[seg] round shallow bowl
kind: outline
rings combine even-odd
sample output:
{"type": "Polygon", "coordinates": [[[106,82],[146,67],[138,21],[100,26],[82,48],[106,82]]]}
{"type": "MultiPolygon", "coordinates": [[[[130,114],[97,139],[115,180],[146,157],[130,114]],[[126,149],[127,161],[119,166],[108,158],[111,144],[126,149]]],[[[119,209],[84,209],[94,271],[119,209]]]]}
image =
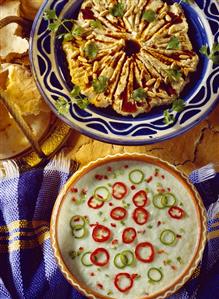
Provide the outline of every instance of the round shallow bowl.
{"type": "MultiPolygon", "coordinates": [[[[185,88],[181,95],[186,102],[186,108],[181,112],[176,114],[174,122],[168,125],[164,123],[163,111],[169,107],[161,107],[153,109],[150,113],[142,114],[135,118],[122,116],[116,113],[111,108],[103,109],[99,109],[91,105],[85,110],[80,110],[76,104],[72,104],[67,112],[59,117],[73,128],[84,134],[96,139],[107,142],[126,145],[139,145],[159,142],[179,135],[195,126],[199,122],[204,119],[207,115],[216,106],[218,95],[218,86],[217,82],[219,71],[219,66],[214,66],[211,61],[199,53],[200,48],[204,45],[208,45],[211,49],[214,41],[218,41],[219,27],[218,12],[219,14],[218,4],[216,0],[206,1],[202,0],[198,0],[193,4],[182,3],[183,8],[189,24],[189,35],[195,51],[199,56],[200,61],[197,70],[190,78],[190,82],[185,88]]],[[[43,19],[43,11],[49,9],[55,9],[57,14],[61,19],[66,18],[76,18],[82,1],[52,0],[47,0],[42,7],[37,16],[33,25],[30,42],[31,46],[30,56],[34,75],[40,91],[54,112],[58,114],[57,110],[55,106],[55,101],[61,96],[70,101],[69,93],[73,87],[71,81],[65,56],[62,49],[62,41],[48,31],[48,21],[43,19]]],[[[169,0],[169,4],[178,1],[169,0]]]]}
{"type": "Polygon", "coordinates": [[[129,299],[161,299],[171,295],[184,285],[191,276],[201,259],[206,241],[206,222],[205,209],[197,191],[184,175],[171,165],[157,158],[141,154],[120,154],[113,156],[109,156],[90,163],[72,176],[66,184],[57,199],[52,213],[51,224],[51,241],[55,256],[62,272],[71,285],[89,298],[112,298],[121,299],[125,297],[129,299]],[[119,273],[125,273],[127,280],[120,282],[130,285],[130,290],[123,292],[115,286],[119,273]],[[130,240],[126,232],[127,227],[132,227],[136,232],[130,240]],[[108,254],[103,252],[101,256],[96,255],[96,251],[99,247],[107,250],[108,254]],[[128,257],[121,260],[121,254],[124,250],[129,251],[128,257]],[[101,229],[100,225],[104,225],[104,240],[99,234],[101,229]],[[118,208],[112,212],[116,207],[120,207],[118,216],[118,208]],[[144,242],[151,243],[145,247],[144,242]],[[103,267],[98,263],[104,262],[103,267]]]}

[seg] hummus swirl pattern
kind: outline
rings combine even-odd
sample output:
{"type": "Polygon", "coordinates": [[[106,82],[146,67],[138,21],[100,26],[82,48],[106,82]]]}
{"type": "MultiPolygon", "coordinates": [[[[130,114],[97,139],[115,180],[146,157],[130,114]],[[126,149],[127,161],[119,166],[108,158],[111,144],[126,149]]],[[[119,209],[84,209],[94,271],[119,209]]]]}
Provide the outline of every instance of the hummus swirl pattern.
{"type": "Polygon", "coordinates": [[[72,81],[76,85],[80,87],[81,93],[88,97],[89,102],[98,107],[106,107],[111,106],[118,114],[136,116],[141,113],[149,112],[154,107],[172,103],[180,94],[184,87],[189,81],[189,75],[196,70],[199,59],[193,48],[188,36],[188,24],[181,6],[176,3],[170,5],[160,0],[141,0],[123,1],[105,0],[101,1],[95,0],[87,0],[83,2],[78,16],[78,20],[73,23],[74,40],[63,40],[63,46],[67,59],[72,81]]]}

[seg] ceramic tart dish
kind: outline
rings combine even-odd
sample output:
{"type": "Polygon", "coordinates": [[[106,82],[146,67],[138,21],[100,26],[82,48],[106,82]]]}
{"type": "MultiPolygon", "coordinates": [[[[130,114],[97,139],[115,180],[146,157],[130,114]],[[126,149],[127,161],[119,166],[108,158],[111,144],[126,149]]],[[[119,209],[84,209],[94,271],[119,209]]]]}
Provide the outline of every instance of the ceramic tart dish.
{"type": "Polygon", "coordinates": [[[91,163],[74,174],[68,181],[58,197],[53,210],[51,221],[51,239],[56,259],[65,277],[72,285],[89,298],[116,298],[139,299],[166,298],[178,290],[191,276],[201,259],[206,241],[206,218],[203,204],[197,192],[184,175],[171,165],[157,158],[141,154],[123,154],[121,155],[109,156],[91,163]]]}

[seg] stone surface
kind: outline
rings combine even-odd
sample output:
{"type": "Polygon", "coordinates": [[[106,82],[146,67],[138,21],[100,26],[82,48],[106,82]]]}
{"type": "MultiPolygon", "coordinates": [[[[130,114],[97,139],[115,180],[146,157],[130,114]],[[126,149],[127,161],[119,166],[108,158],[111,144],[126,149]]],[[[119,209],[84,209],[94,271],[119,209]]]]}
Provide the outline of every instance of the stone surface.
{"type": "Polygon", "coordinates": [[[188,174],[194,169],[205,165],[210,162],[219,162],[219,104],[208,118],[188,132],[180,136],[170,140],[152,145],[140,146],[122,146],[112,145],[93,140],[74,131],[72,133],[67,145],[68,147],[68,156],[77,161],[82,166],[97,158],[112,154],[128,152],[134,152],[145,153],[159,157],[175,165],[187,174],[188,174]]]}

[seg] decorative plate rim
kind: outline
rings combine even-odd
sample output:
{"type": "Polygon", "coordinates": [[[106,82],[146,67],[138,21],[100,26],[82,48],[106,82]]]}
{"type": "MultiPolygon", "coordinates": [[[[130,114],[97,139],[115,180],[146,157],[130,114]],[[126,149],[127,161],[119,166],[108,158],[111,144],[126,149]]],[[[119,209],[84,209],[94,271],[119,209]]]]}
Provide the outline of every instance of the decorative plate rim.
{"type": "MultiPolygon", "coordinates": [[[[85,135],[100,141],[122,145],[143,145],[156,143],[170,139],[180,135],[188,131],[207,117],[209,113],[213,111],[213,110],[219,102],[219,97],[216,92],[212,94],[212,85],[210,88],[211,97],[207,100],[208,106],[203,110],[201,105],[198,115],[192,116],[193,120],[186,120],[187,124],[179,124],[180,115],[182,120],[183,116],[179,114],[176,121],[171,125],[164,126],[156,132],[155,137],[151,136],[154,134],[146,134],[139,136],[133,135],[138,128],[129,129],[127,130],[132,130],[132,135],[129,134],[125,135],[113,133],[107,127],[107,134],[100,130],[102,129],[95,130],[89,127],[85,124],[75,119],[78,114],[74,111],[74,106],[73,104],[71,113],[75,112],[75,114],[71,115],[67,118],[67,115],[60,115],[52,102],[48,97],[48,90],[42,86],[39,80],[40,74],[35,63],[36,58],[35,55],[37,50],[34,43],[37,38],[37,27],[42,20],[42,16],[44,9],[50,5],[54,4],[54,0],[46,0],[38,12],[33,24],[30,37],[30,52],[29,52],[31,64],[32,72],[39,90],[50,107],[58,117],[74,129],[85,135]],[[164,135],[158,135],[165,131],[164,135]]],[[[209,60],[207,64],[206,71],[204,75],[204,80],[207,75],[209,80],[213,80],[210,77],[213,72],[215,72],[214,77],[215,78],[219,72],[219,66],[214,67],[212,61],[209,60]]],[[[100,114],[88,110],[88,114],[94,119],[99,118],[98,122],[104,118],[104,129],[106,129],[105,124],[106,122],[109,127],[110,121],[115,122],[114,118],[105,117],[100,114]]],[[[129,121],[121,119],[117,121],[126,124],[131,123],[131,127],[134,122],[138,126],[143,126],[145,124],[152,130],[156,130],[150,128],[153,124],[147,123],[149,119],[141,119],[138,123],[137,118],[133,118],[133,121],[129,121]]],[[[208,18],[205,14],[206,19],[205,20],[210,31],[210,35],[208,37],[208,43],[211,48],[214,41],[214,37],[210,27],[208,18]]],[[[65,83],[64,91],[67,98],[68,96],[66,93],[67,88],[65,83]]],[[[197,5],[199,11],[204,15],[203,10],[197,5]]],[[[56,70],[58,69],[55,60],[52,65],[54,65],[56,70]]],[[[202,87],[198,87],[194,92],[200,91],[202,87]]],[[[65,0],[59,0],[55,5],[63,2],[65,0]]],[[[217,5],[216,0],[211,0],[211,1],[217,5]]],[[[54,41],[54,37],[51,37],[51,41],[54,41]]],[[[205,80],[206,87],[207,89],[207,80],[205,80]]],[[[148,127],[142,128],[148,130],[148,127]]],[[[203,0],[204,4],[207,1],[203,0]]],[[[192,106],[197,105],[197,102],[192,106]]],[[[112,128],[115,132],[117,130],[112,128]]],[[[52,54],[53,53],[54,49],[52,49],[52,54]]],[[[156,118],[160,120],[160,117],[156,118]]],[[[141,127],[138,129],[141,130],[141,127]]]]}
{"type": "Polygon", "coordinates": [[[71,285],[84,295],[91,299],[113,299],[113,297],[105,296],[98,294],[90,289],[88,290],[83,284],[78,282],[68,268],[62,258],[57,239],[57,221],[60,211],[63,198],[73,182],[84,174],[93,169],[93,167],[119,159],[147,159],[153,163],[157,162],[167,167],[167,169],[171,170],[181,178],[187,185],[193,194],[195,206],[198,210],[198,215],[200,222],[200,233],[199,244],[197,245],[196,252],[193,257],[188,266],[175,283],[169,289],[164,289],[162,293],[160,292],[156,293],[152,296],[147,296],[141,299],[163,299],[173,294],[183,286],[191,277],[202,258],[207,240],[207,224],[206,211],[200,196],[193,184],[189,180],[187,176],[173,165],[162,159],[150,155],[137,153],[122,153],[124,154],[107,155],[106,157],[98,159],[89,163],[73,174],[68,180],[60,192],[53,207],[50,225],[50,231],[51,243],[56,260],[64,276],[71,285]]]}

